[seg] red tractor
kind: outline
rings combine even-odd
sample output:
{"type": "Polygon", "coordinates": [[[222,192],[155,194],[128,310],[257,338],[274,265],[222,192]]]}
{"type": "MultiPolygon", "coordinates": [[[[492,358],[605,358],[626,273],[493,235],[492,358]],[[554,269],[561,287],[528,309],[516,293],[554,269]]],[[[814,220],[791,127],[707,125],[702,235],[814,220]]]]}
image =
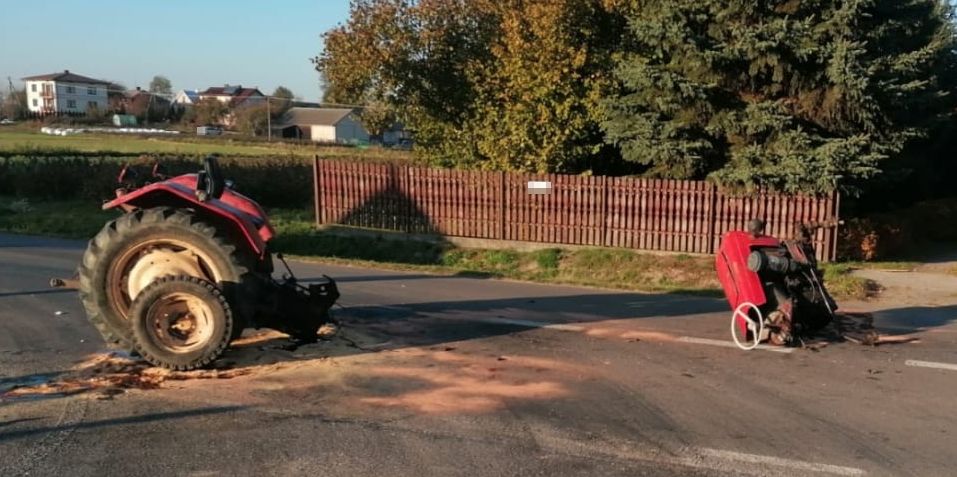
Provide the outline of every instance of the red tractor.
{"type": "Polygon", "coordinates": [[[810,237],[810,229],[800,223],[797,227],[797,238],[784,241],[764,234],[765,224],[759,220],[753,220],[748,231],[733,231],[725,234],[716,258],[716,270],[726,296],[733,310],[731,326],[732,339],[742,349],[749,350],[758,347],[764,340],[776,345],[794,346],[835,320],[837,305],[824,286],[822,274],[818,267],[810,237]]]}
{"type": "Polygon", "coordinates": [[[103,205],[104,209],[122,209],[126,214],[108,223],[89,243],[78,270],[79,295],[89,319],[110,346],[135,351],[152,364],[180,371],[209,365],[247,327],[278,329],[301,342],[315,342],[319,328],[331,320],[329,310],[340,296],[335,281],[328,277],[303,287],[290,272],[280,281],[273,279],[273,257],[268,245],[275,233],[261,206],[234,190],[232,184],[224,178],[215,155],[205,159],[203,171],[169,178],[153,167],[152,182],[139,181],[134,169],[125,166],[119,177],[121,186],[115,199],[103,205]]]}

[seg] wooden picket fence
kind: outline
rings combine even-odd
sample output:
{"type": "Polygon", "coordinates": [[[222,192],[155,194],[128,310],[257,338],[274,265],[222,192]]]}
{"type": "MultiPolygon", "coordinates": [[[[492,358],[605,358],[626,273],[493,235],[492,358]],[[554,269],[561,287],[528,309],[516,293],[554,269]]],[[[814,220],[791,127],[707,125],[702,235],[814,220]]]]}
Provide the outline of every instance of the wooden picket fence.
{"type": "Polygon", "coordinates": [[[643,250],[714,254],[725,231],[745,228],[748,221],[758,217],[768,221],[768,233],[781,237],[792,237],[795,222],[824,224],[814,236],[820,261],[834,260],[836,251],[839,197],[837,193],[825,197],[789,196],[765,192],[748,196],[732,195],[705,181],[666,180],[625,177],[595,177],[549,174],[531,174],[437,169],[396,164],[383,164],[314,159],[316,224],[336,224],[422,234],[555,244],[629,248],[643,250]],[[550,181],[551,194],[540,195],[528,193],[529,181],[550,181]]]}

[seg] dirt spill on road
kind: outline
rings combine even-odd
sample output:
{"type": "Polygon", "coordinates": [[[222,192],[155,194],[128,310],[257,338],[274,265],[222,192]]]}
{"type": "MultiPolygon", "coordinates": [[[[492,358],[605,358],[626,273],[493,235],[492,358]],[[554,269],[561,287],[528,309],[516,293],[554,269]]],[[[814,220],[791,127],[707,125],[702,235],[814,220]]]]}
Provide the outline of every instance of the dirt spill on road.
{"type": "Polygon", "coordinates": [[[176,371],[155,367],[121,352],[111,352],[94,354],[78,362],[70,369],[63,372],[29,376],[7,381],[0,389],[0,400],[29,399],[71,395],[90,392],[98,393],[106,398],[132,390],[151,390],[163,388],[165,383],[204,380],[229,380],[240,377],[271,374],[285,368],[299,367],[334,356],[356,353],[356,339],[361,344],[367,344],[368,340],[361,336],[350,339],[344,335],[318,344],[300,347],[292,346],[287,335],[271,330],[250,334],[234,341],[224,355],[214,363],[212,369],[188,371],[176,371]]]}
{"type": "Polygon", "coordinates": [[[134,360],[122,353],[107,353],[94,355],[80,362],[69,371],[50,377],[42,382],[34,382],[24,381],[24,385],[14,386],[0,395],[0,399],[24,399],[54,396],[64,396],[88,392],[98,392],[107,397],[124,392],[129,389],[158,389],[165,381],[204,379],[228,379],[249,374],[249,369],[216,369],[181,372],[152,367],[143,362],[134,360]]]}
{"type": "Polygon", "coordinates": [[[400,408],[423,414],[471,414],[491,412],[505,407],[509,401],[544,400],[567,396],[570,392],[565,380],[581,371],[573,366],[553,360],[523,356],[488,356],[416,349],[395,353],[401,366],[393,365],[373,366],[361,372],[362,382],[375,384],[371,386],[356,385],[353,390],[357,395],[357,402],[374,407],[400,408]],[[385,388],[382,383],[413,383],[412,388],[389,395],[361,395],[365,393],[377,393],[376,387],[385,388]],[[561,379],[553,373],[559,373],[566,379],[561,379]]]}
{"type": "Polygon", "coordinates": [[[594,374],[582,366],[564,361],[523,355],[499,355],[484,344],[458,342],[426,347],[385,340],[381,334],[347,329],[334,339],[296,348],[282,334],[270,331],[252,334],[237,340],[215,364],[215,369],[179,372],[154,367],[121,353],[104,353],[91,356],[64,372],[45,375],[44,379],[18,381],[0,391],[0,400],[34,399],[90,393],[105,399],[133,390],[148,391],[165,389],[163,398],[202,399],[205,393],[189,392],[203,380],[220,380],[213,385],[232,402],[270,406],[284,401],[325,410],[336,409],[345,414],[365,415],[374,410],[389,413],[438,415],[487,413],[506,407],[510,402],[541,401],[569,396],[574,383],[594,374]]]}

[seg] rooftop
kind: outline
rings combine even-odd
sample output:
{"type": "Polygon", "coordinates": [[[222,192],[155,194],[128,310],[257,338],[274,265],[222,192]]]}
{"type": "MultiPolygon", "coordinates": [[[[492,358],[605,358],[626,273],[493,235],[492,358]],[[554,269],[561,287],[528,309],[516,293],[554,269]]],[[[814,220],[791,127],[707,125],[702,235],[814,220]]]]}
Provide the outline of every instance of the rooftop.
{"type": "Polygon", "coordinates": [[[53,81],[79,83],[108,85],[109,82],[88,77],[72,73],[68,70],[62,71],[64,72],[33,76],[22,78],[25,81],[53,81]]]}
{"type": "Polygon", "coordinates": [[[355,109],[333,108],[318,108],[292,107],[283,117],[281,122],[285,125],[301,125],[305,124],[312,125],[323,125],[330,126],[335,125],[351,114],[355,112],[355,109]]]}

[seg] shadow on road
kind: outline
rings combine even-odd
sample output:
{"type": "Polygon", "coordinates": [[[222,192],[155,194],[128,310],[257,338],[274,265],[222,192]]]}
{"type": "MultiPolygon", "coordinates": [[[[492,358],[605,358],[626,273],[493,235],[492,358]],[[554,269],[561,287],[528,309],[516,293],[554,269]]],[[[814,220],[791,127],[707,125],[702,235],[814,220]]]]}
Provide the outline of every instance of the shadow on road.
{"type": "Polygon", "coordinates": [[[12,297],[16,296],[39,295],[53,294],[68,293],[74,293],[77,291],[74,289],[61,288],[59,289],[52,289],[32,290],[9,292],[0,292],[0,298],[12,297]]]}
{"type": "Polygon", "coordinates": [[[246,406],[223,406],[172,412],[156,413],[101,420],[70,425],[58,426],[48,426],[4,432],[0,432],[0,442],[43,434],[51,433],[65,430],[84,429],[95,429],[107,427],[163,421],[210,415],[229,413],[244,410],[246,406]]]}
{"type": "Polygon", "coordinates": [[[47,248],[73,250],[84,250],[87,244],[83,241],[64,239],[60,239],[4,233],[0,235],[0,248],[47,248]]]}
{"type": "Polygon", "coordinates": [[[272,364],[288,360],[339,357],[369,352],[421,347],[426,348],[440,346],[448,343],[480,339],[522,332],[539,326],[584,324],[622,320],[692,317],[726,310],[727,306],[723,300],[663,294],[596,293],[588,295],[542,296],[499,299],[412,303],[388,305],[346,305],[334,315],[343,323],[343,334],[335,340],[346,340],[346,346],[339,347],[323,343],[292,349],[284,335],[276,333],[258,334],[258,338],[234,343],[230,350],[235,362],[250,362],[257,365],[272,364]]]}
{"type": "MultiPolygon", "coordinates": [[[[507,278],[494,273],[462,270],[450,275],[436,274],[415,274],[403,272],[396,272],[391,274],[377,275],[340,276],[334,277],[337,283],[355,283],[372,282],[424,280],[475,279],[485,280],[507,278]]],[[[658,292],[654,296],[666,296],[673,295],[691,297],[720,298],[723,296],[721,291],[716,289],[680,289],[658,292]]],[[[545,286],[560,287],[560,286],[581,288],[581,285],[567,283],[545,282],[535,282],[529,281],[524,283],[545,286]]],[[[326,277],[311,277],[297,280],[302,283],[324,282],[326,277]]],[[[625,294],[626,290],[622,290],[621,294],[625,294]]]]}
{"type": "Polygon", "coordinates": [[[39,420],[42,418],[32,417],[34,418],[25,418],[13,419],[8,421],[0,422],[0,428],[25,422],[29,422],[39,420]]]}
{"type": "Polygon", "coordinates": [[[925,331],[930,328],[943,326],[957,322],[957,305],[932,307],[915,306],[883,310],[875,312],[875,324],[878,329],[885,329],[897,332],[914,332],[925,331]]]}

